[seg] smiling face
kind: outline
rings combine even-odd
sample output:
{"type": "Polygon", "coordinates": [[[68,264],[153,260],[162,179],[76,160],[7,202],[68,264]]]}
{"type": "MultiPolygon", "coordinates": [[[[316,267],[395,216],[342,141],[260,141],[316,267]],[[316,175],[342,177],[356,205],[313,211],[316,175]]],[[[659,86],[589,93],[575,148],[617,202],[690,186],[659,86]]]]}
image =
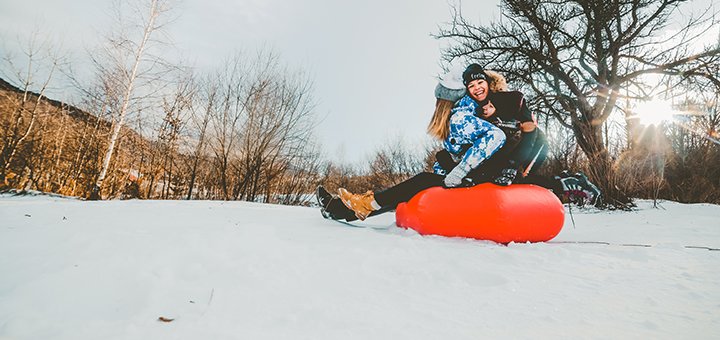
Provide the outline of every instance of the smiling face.
{"type": "Polygon", "coordinates": [[[483,79],[477,79],[470,81],[467,85],[467,91],[471,98],[478,102],[484,101],[487,97],[489,93],[489,87],[487,81],[483,79]]]}

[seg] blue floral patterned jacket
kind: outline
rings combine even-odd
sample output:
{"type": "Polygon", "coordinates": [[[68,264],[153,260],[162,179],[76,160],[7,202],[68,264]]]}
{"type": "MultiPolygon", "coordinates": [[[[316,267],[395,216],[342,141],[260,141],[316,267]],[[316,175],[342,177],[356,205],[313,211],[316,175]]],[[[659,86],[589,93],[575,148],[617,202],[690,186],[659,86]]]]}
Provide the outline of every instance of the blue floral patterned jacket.
{"type": "MultiPolygon", "coordinates": [[[[477,167],[503,146],[506,138],[502,130],[489,122],[480,118],[475,115],[478,105],[469,95],[466,95],[457,102],[452,110],[452,114],[449,120],[450,127],[450,131],[448,136],[443,143],[444,148],[459,162],[458,166],[466,173],[477,167]]],[[[434,172],[438,174],[445,175],[445,171],[440,167],[438,163],[435,163],[434,172]]]]}

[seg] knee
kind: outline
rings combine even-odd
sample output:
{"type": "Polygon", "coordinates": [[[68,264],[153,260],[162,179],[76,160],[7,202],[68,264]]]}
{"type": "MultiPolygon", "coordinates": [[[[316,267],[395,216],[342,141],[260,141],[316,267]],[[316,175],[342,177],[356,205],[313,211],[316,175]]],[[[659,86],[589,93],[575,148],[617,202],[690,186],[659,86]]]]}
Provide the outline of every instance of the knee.
{"type": "Polygon", "coordinates": [[[488,149],[495,151],[499,150],[504,144],[506,140],[506,135],[502,130],[498,128],[493,128],[488,133],[488,149]]]}

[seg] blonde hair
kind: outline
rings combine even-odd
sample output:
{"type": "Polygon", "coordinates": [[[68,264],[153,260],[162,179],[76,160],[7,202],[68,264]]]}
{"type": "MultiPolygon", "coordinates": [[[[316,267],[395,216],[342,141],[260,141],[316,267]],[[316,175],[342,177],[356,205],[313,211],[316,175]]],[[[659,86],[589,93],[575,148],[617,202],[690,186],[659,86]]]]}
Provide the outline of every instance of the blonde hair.
{"type": "Polygon", "coordinates": [[[446,139],[449,134],[449,121],[454,102],[448,100],[437,98],[435,110],[427,129],[429,135],[441,141],[446,139]]]}
{"type": "MultiPolygon", "coordinates": [[[[448,137],[450,129],[449,128],[449,121],[454,103],[454,102],[448,100],[437,98],[435,110],[427,129],[428,134],[434,138],[443,141],[448,137]]],[[[484,71],[488,78],[488,86],[490,92],[503,92],[508,91],[508,86],[505,77],[496,71],[488,70],[484,71]]]]}

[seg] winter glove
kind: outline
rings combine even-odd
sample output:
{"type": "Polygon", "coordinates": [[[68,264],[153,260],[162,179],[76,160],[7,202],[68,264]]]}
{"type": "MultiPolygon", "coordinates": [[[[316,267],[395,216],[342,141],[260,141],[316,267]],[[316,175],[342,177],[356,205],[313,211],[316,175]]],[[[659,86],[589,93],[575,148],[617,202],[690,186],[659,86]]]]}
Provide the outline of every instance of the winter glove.
{"type": "Polygon", "coordinates": [[[500,128],[513,129],[511,130],[516,131],[520,130],[520,122],[516,120],[504,121],[503,122],[500,118],[496,118],[492,123],[498,127],[500,128]]]}
{"type": "Polygon", "coordinates": [[[493,183],[502,186],[507,186],[511,184],[515,179],[517,175],[517,170],[512,168],[507,168],[502,170],[501,174],[493,180],[493,183]]]}
{"type": "Polygon", "coordinates": [[[445,187],[449,188],[456,187],[460,186],[463,182],[463,178],[467,175],[468,171],[464,170],[461,166],[457,166],[445,176],[444,183],[445,187]]]}

